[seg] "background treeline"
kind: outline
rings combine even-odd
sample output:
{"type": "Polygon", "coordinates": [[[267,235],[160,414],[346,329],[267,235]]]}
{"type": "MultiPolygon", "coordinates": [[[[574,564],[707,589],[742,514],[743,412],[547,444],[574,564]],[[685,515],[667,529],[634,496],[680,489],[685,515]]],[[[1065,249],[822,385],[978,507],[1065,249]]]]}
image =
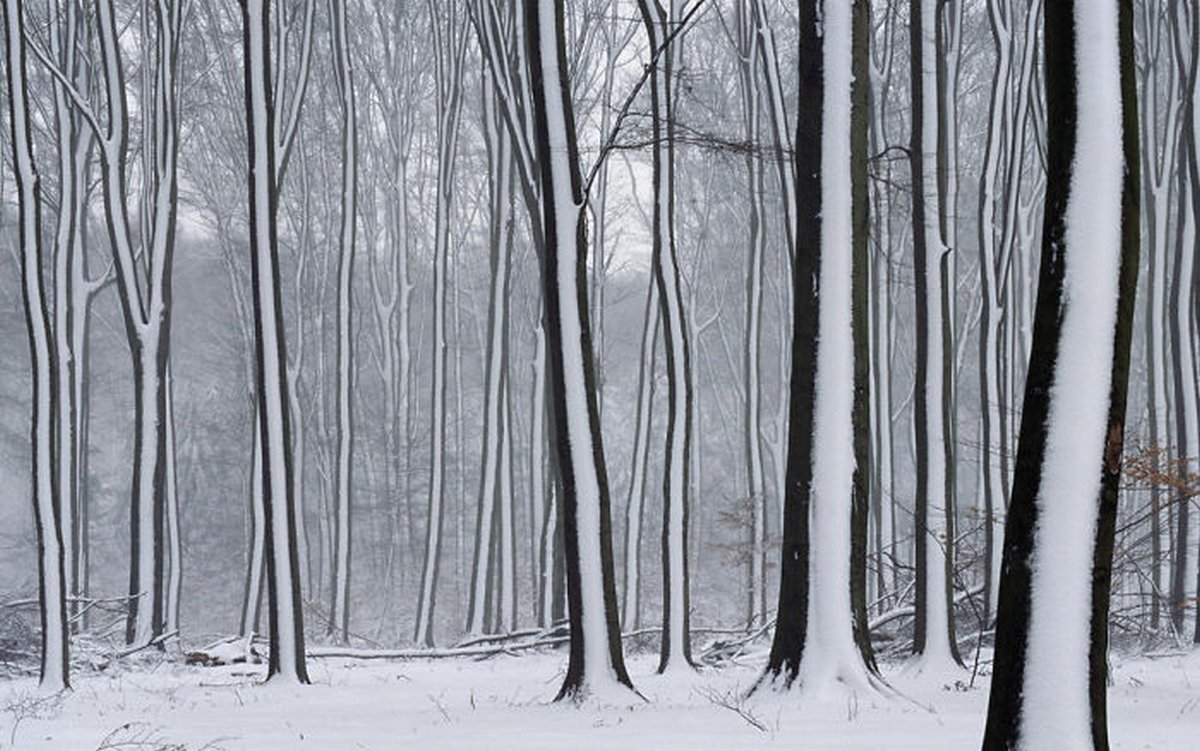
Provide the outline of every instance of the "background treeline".
{"type": "MultiPolygon", "coordinates": [[[[287,179],[280,182],[279,239],[303,594],[310,639],[381,645],[437,642],[561,621],[565,605],[545,417],[545,366],[536,243],[519,174],[528,155],[510,140],[489,57],[520,66],[480,39],[515,34],[507,3],[290,0],[276,8],[277,111],[287,179]],[[356,204],[344,195],[347,147],[352,145],[356,204]],[[353,119],[347,120],[345,71],[352,71],[353,119]],[[346,14],[345,39],[334,33],[336,13],[346,14]],[[441,522],[438,544],[428,543],[432,518],[441,522]]],[[[172,561],[173,526],[164,520],[160,539],[132,531],[134,466],[139,450],[134,385],[141,340],[131,336],[100,151],[125,167],[124,210],[139,289],[154,290],[157,252],[168,253],[165,356],[164,468],[155,483],[165,506],[177,508],[179,563],[154,571],[167,601],[179,570],[178,617],[145,627],[190,641],[266,629],[259,616],[262,546],[256,546],[255,349],[250,280],[240,15],[234,2],[183,3],[173,33],[149,2],[26,2],[33,140],[43,182],[49,300],[73,423],[63,509],[75,629],[103,639],[137,641],[122,598],[139,589],[128,573],[139,546],[161,546],[172,561]],[[98,139],[84,113],[111,120],[110,79],[126,95],[126,141],[98,139]],[[168,147],[177,162],[177,218],[156,210],[168,147]],[[118,38],[120,81],[106,68],[108,32],[118,38]],[[160,247],[154,230],[173,231],[173,247],[160,247]],[[175,124],[177,144],[164,137],[164,117],[175,124]]],[[[760,626],[774,604],[786,441],[792,247],[791,119],[797,111],[795,7],[770,0],[709,0],[678,38],[673,82],[678,245],[694,384],[690,554],[692,628],[760,626]]],[[[939,100],[945,344],[950,571],[962,648],[988,638],[1030,340],[1039,260],[1046,122],[1040,59],[1040,2],[951,0],[940,3],[939,100]]],[[[1190,640],[1195,627],[1196,541],[1183,513],[1197,493],[1197,288],[1187,142],[1194,139],[1189,106],[1195,61],[1188,4],[1140,0],[1135,5],[1142,159],[1143,240],[1123,494],[1119,512],[1111,625],[1115,640],[1190,640]]],[[[652,132],[648,91],[626,101],[650,53],[635,5],[617,0],[567,2],[567,48],[584,175],[591,176],[589,289],[603,431],[612,490],[618,590],[624,631],[659,625],[662,608],[660,531],[667,376],[650,271],[652,132]]],[[[871,522],[867,555],[868,606],[882,650],[907,651],[914,592],[914,372],[916,341],[911,209],[908,3],[880,0],[872,7],[870,144],[871,522]]],[[[18,273],[11,152],[5,127],[0,263],[0,585],[12,602],[37,591],[29,470],[30,367],[18,273]]],[[[34,609],[4,608],[6,632],[37,620],[34,609]]]]}

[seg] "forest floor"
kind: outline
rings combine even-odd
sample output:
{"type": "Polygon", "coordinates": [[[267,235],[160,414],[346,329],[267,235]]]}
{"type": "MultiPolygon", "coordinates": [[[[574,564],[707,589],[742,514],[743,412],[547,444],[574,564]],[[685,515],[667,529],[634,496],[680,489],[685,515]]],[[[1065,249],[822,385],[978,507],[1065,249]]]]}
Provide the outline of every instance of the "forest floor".
{"type": "MultiPolygon", "coordinates": [[[[76,672],[74,690],[63,696],[39,697],[32,678],[0,682],[0,749],[148,749],[182,751],[229,749],[512,749],[731,750],[765,748],[961,751],[979,747],[987,700],[987,676],[968,673],[941,676],[913,675],[901,665],[885,665],[883,673],[897,695],[889,698],[850,693],[803,697],[769,691],[741,698],[759,674],[760,658],[694,675],[654,676],[655,656],[632,656],[629,669],[642,696],[620,706],[585,703],[579,707],[551,704],[565,666],[562,652],[522,656],[411,661],[312,659],[309,664],[312,687],[261,685],[262,666],[186,667],[173,662],[117,664],[101,672],[76,672]]],[[[1109,704],[1114,749],[1194,749],[1200,737],[1200,654],[1114,659],[1109,704]]]]}

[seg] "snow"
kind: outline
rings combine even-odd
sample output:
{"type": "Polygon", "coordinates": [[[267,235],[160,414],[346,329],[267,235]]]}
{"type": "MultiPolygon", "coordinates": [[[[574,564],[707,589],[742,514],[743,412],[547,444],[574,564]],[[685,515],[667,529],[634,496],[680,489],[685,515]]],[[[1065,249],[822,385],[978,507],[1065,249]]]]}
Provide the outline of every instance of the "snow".
{"type": "MultiPolygon", "coordinates": [[[[658,656],[647,654],[629,660],[635,682],[648,700],[606,706],[592,700],[581,705],[550,703],[566,663],[563,652],[483,661],[363,662],[348,660],[311,660],[312,686],[262,685],[263,667],[196,668],[165,664],[150,673],[114,667],[115,672],[78,674],[75,690],[56,701],[33,703],[35,684],[31,678],[0,684],[0,738],[13,749],[97,748],[106,735],[127,738],[138,732],[156,737],[159,743],[238,750],[435,748],[442,749],[637,749],[672,750],[782,748],[953,751],[978,747],[986,711],[987,679],[981,676],[973,688],[914,682],[889,674],[889,680],[906,696],[891,699],[850,695],[829,699],[760,693],[748,701],[739,698],[758,675],[757,663],[704,671],[691,682],[653,675],[658,656]]],[[[1116,661],[1110,702],[1113,749],[1187,749],[1200,730],[1200,706],[1193,687],[1200,673],[1200,658],[1195,656],[1116,661]]]]}
{"type": "Polygon", "coordinates": [[[1066,255],[1061,337],[1047,424],[1046,448],[1034,540],[1032,594],[1027,659],[1023,690],[1023,748],[1091,749],[1088,689],[1092,567],[1111,378],[1109,367],[1096,364],[1112,362],[1121,250],[1122,140],[1117,9],[1079,6],[1075,10],[1078,106],[1076,150],[1066,216],[1066,255]]]}

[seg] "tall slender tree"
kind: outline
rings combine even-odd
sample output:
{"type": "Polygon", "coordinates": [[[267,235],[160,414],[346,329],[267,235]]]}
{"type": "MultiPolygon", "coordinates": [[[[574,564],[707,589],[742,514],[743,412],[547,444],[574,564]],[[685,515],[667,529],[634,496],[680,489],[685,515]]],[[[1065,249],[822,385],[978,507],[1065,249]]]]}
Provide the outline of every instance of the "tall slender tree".
{"type": "Polygon", "coordinates": [[[1032,352],[1026,386],[1012,497],[1007,521],[996,633],[996,649],[984,749],[1078,748],[1107,749],[1106,695],[1109,595],[1123,439],[1134,299],[1138,270],[1138,126],[1133,69],[1132,0],[1109,0],[1103,3],[1075,1],[1045,4],[1044,37],[1048,137],[1046,203],[1032,352]]]}
{"type": "Polygon", "coordinates": [[[674,0],[664,6],[660,0],[639,0],[639,7],[652,54],[656,55],[650,71],[650,95],[652,111],[654,204],[653,213],[652,268],[660,306],[668,386],[667,432],[664,456],[662,551],[663,571],[663,625],[659,673],[691,664],[688,559],[688,522],[693,424],[693,403],[689,322],[684,308],[681,270],[675,230],[676,172],[676,133],[673,77],[680,61],[678,38],[662,53],[659,49],[666,45],[677,22],[678,9],[674,0]]]}
{"type": "Polygon", "coordinates": [[[578,701],[593,693],[604,693],[617,686],[633,687],[624,664],[619,631],[611,536],[610,502],[592,363],[594,352],[589,331],[586,279],[587,242],[580,165],[564,39],[564,8],[561,0],[524,0],[528,68],[535,118],[535,141],[540,173],[544,248],[540,259],[554,440],[559,478],[571,637],[568,669],[557,699],[578,701]]]}
{"type": "Polygon", "coordinates": [[[353,292],[357,206],[358,157],[357,150],[357,115],[352,54],[348,37],[346,0],[330,0],[332,47],[341,123],[341,200],[338,269],[337,386],[337,475],[334,561],[329,631],[343,642],[348,641],[352,511],[351,506],[354,434],[353,414],[354,357],[353,292]]]}
{"type": "Polygon", "coordinates": [[[810,104],[800,110],[796,133],[797,217],[796,256],[793,275],[793,350],[787,474],[780,586],[775,635],[763,681],[785,689],[797,681],[808,691],[837,681],[869,690],[872,678],[855,613],[855,588],[865,585],[865,571],[855,572],[854,556],[866,557],[855,530],[864,476],[855,469],[860,440],[854,424],[866,417],[856,384],[865,389],[866,369],[855,362],[864,355],[852,322],[865,316],[866,106],[867,3],[813,0],[800,4],[799,100],[810,104]]]}
{"type": "Polygon", "coordinates": [[[915,281],[916,366],[913,403],[915,430],[916,464],[915,532],[916,608],[913,650],[920,666],[938,670],[959,660],[954,634],[951,579],[953,560],[953,499],[947,495],[947,464],[948,416],[945,409],[946,395],[943,259],[947,251],[941,229],[940,114],[938,102],[941,78],[938,51],[939,23],[938,0],[912,0],[910,10],[910,44],[912,123],[910,152],[912,179],[913,262],[915,281]]]}
{"type": "Polygon", "coordinates": [[[275,112],[271,94],[270,0],[242,0],[245,111],[247,120],[250,248],[256,341],[258,417],[262,454],[262,500],[267,537],[266,558],[270,647],[268,678],[308,684],[305,659],[303,617],[296,539],[297,528],[285,365],[287,361],[279,273],[277,217],[280,176],[275,136],[275,112]]]}
{"type": "Polygon", "coordinates": [[[32,368],[32,408],[30,434],[32,451],[31,490],[38,553],[39,609],[41,630],[40,687],[54,691],[69,688],[68,642],[64,558],[59,491],[55,469],[54,426],[56,416],[54,343],[51,332],[42,272],[43,256],[40,178],[33,153],[33,123],[30,112],[24,12],[22,0],[5,0],[3,7],[6,52],[5,60],[12,154],[18,198],[21,286],[32,368]]]}

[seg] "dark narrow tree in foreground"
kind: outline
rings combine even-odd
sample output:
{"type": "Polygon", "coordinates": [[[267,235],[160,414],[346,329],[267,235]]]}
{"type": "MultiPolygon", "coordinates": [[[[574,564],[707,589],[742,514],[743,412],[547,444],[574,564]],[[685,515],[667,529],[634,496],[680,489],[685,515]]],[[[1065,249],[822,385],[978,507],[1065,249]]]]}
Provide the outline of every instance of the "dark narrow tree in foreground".
{"type": "Polygon", "coordinates": [[[540,171],[544,249],[540,260],[549,370],[553,440],[557,458],[564,539],[567,593],[571,637],[568,669],[557,699],[577,700],[619,684],[632,688],[624,663],[619,632],[611,538],[610,502],[601,437],[593,367],[593,348],[588,325],[586,279],[587,249],[579,155],[566,63],[562,3],[554,0],[524,0],[528,66],[536,122],[535,141],[540,171]]]}
{"type": "Polygon", "coordinates": [[[1012,493],[1006,527],[997,619],[995,658],[984,749],[1108,748],[1105,700],[1109,596],[1138,258],[1138,166],[1136,105],[1133,72],[1132,0],[1072,1],[1045,4],[1044,35],[1048,140],[1044,230],[1032,346],[1012,493]]]}
{"type": "Polygon", "coordinates": [[[856,381],[867,374],[854,360],[861,355],[851,320],[865,312],[865,264],[856,264],[856,254],[864,254],[866,193],[865,68],[867,16],[865,0],[849,4],[841,0],[807,0],[800,5],[799,100],[808,104],[800,109],[795,144],[797,187],[797,250],[793,276],[793,354],[780,587],[776,631],[763,681],[784,689],[798,681],[805,690],[839,681],[853,688],[869,688],[872,676],[863,656],[870,654],[856,641],[854,545],[858,481],[863,481],[856,471],[856,419],[866,418],[856,394],[856,381]]]}
{"type": "Polygon", "coordinates": [[[268,676],[301,683],[308,683],[305,661],[302,605],[296,539],[296,512],[293,493],[284,329],[279,273],[277,227],[278,187],[270,65],[269,0],[242,0],[245,102],[248,140],[250,249],[256,340],[258,416],[262,447],[262,499],[267,537],[266,556],[270,649],[268,676]]]}
{"type": "Polygon", "coordinates": [[[53,427],[55,418],[53,341],[51,335],[41,269],[42,260],[40,179],[33,156],[32,120],[30,116],[22,0],[4,0],[7,89],[14,174],[18,195],[21,285],[32,367],[32,414],[30,424],[32,450],[31,481],[38,558],[41,647],[40,686],[50,690],[63,690],[69,686],[63,539],[61,529],[61,512],[54,469],[53,427]]]}

